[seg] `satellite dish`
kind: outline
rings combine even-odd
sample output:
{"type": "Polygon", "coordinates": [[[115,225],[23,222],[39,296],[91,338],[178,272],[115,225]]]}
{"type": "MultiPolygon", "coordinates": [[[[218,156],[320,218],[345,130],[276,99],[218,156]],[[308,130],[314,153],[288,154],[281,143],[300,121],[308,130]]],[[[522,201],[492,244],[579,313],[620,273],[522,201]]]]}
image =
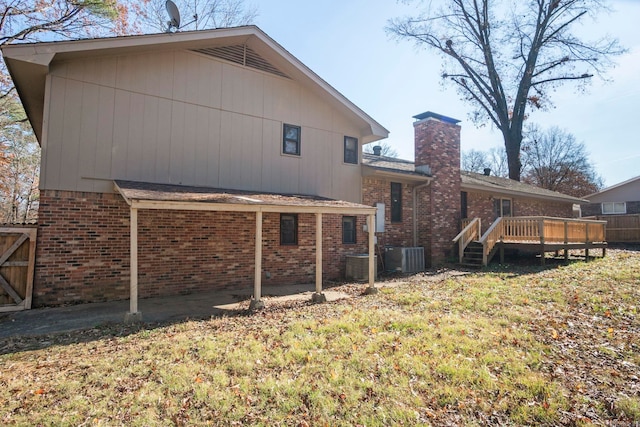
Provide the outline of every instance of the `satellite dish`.
{"type": "Polygon", "coordinates": [[[171,20],[167,22],[168,26],[167,32],[171,31],[172,28],[179,29],[180,25],[180,14],[178,8],[172,0],[167,0],[165,6],[166,4],[166,9],[170,19],[171,20]]]}

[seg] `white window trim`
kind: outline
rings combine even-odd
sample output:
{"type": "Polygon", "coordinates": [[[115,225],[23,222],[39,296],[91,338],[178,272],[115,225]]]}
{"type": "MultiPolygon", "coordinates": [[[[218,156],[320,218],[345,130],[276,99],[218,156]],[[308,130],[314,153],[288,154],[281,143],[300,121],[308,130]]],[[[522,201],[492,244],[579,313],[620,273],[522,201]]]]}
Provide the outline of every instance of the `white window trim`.
{"type": "Polygon", "coordinates": [[[602,203],[601,204],[601,211],[603,215],[624,214],[626,214],[626,202],[604,202],[602,203]],[[621,206],[619,205],[623,206],[621,210],[616,210],[616,206],[621,206]],[[610,211],[605,211],[605,206],[610,206],[610,211]]]}

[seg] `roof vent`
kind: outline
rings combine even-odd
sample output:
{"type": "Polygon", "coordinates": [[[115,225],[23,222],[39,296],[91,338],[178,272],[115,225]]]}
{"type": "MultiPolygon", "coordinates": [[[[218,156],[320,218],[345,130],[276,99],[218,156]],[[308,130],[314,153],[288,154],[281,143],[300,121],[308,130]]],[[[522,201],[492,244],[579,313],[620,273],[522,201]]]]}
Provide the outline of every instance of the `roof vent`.
{"type": "Polygon", "coordinates": [[[378,145],[377,145],[373,147],[373,154],[376,156],[381,156],[382,147],[378,145]]]}
{"type": "Polygon", "coordinates": [[[486,176],[490,176],[491,172],[491,169],[489,168],[484,168],[484,175],[486,176]]]}
{"type": "Polygon", "coordinates": [[[282,72],[248,46],[244,45],[225,46],[196,49],[193,51],[203,54],[222,59],[235,63],[287,78],[289,78],[289,76],[282,72]]]}

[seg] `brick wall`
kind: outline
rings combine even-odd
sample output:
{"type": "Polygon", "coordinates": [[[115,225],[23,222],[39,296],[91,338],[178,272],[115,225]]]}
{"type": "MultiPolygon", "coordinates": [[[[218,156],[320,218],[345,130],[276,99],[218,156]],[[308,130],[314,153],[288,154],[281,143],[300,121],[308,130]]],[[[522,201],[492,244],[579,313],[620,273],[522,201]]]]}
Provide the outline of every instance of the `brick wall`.
{"type": "Polygon", "coordinates": [[[566,203],[546,201],[538,201],[527,199],[514,199],[513,204],[513,216],[544,216],[564,218],[573,218],[573,203],[566,203]]]}
{"type": "Polygon", "coordinates": [[[493,205],[493,198],[490,193],[476,192],[467,192],[467,214],[468,218],[480,218],[483,233],[488,229],[495,219],[495,215],[493,205]]]}
{"type": "Polygon", "coordinates": [[[40,197],[35,276],[33,295],[33,306],[56,305],[72,302],[122,299],[128,295],[129,273],[129,208],[119,195],[41,190],[40,197]]]}
{"type": "Polygon", "coordinates": [[[408,247],[413,246],[413,185],[402,183],[402,222],[391,222],[391,180],[367,177],[363,178],[363,204],[373,206],[377,203],[385,203],[385,233],[377,233],[379,245],[383,246],[387,245],[394,246],[408,247]]]}
{"type": "MultiPolygon", "coordinates": [[[[34,306],[120,299],[129,298],[129,208],[119,195],[52,191],[43,190],[41,194],[34,294],[34,306]]],[[[254,281],[255,213],[140,210],[139,216],[139,294],[141,298],[233,287],[250,287],[254,281]]],[[[279,213],[263,214],[263,286],[296,283],[315,283],[315,214],[299,214],[298,246],[280,246],[279,213]],[[265,277],[266,271],[270,273],[270,280],[265,277]]],[[[363,230],[366,216],[357,216],[357,244],[342,245],[342,215],[323,215],[323,274],[326,281],[344,277],[346,254],[367,252],[368,236],[363,230]]]]}
{"type": "Polygon", "coordinates": [[[426,165],[430,167],[433,178],[430,188],[428,216],[430,229],[426,231],[429,245],[425,246],[426,258],[433,265],[439,264],[452,256],[454,248],[451,241],[459,231],[460,215],[460,126],[433,118],[428,118],[414,122],[415,140],[415,167],[426,165]]]}
{"type": "MultiPolygon", "coordinates": [[[[573,218],[573,207],[571,203],[552,202],[550,201],[546,202],[529,199],[516,198],[501,196],[512,200],[512,216],[545,216],[567,218],[573,218]]],[[[468,192],[467,199],[468,206],[467,211],[469,218],[480,218],[483,232],[487,230],[496,218],[494,210],[494,198],[501,197],[490,193],[480,192],[468,192]]]]}

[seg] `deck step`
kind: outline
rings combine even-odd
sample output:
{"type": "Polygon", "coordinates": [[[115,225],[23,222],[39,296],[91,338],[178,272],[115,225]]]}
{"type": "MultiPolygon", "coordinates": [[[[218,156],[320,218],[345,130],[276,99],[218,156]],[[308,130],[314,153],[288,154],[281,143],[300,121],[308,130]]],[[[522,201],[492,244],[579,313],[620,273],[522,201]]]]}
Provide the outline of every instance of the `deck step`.
{"type": "Polygon", "coordinates": [[[460,263],[461,266],[473,268],[478,268],[482,267],[483,255],[483,247],[481,243],[474,241],[469,244],[465,249],[462,260],[460,263]]]}

